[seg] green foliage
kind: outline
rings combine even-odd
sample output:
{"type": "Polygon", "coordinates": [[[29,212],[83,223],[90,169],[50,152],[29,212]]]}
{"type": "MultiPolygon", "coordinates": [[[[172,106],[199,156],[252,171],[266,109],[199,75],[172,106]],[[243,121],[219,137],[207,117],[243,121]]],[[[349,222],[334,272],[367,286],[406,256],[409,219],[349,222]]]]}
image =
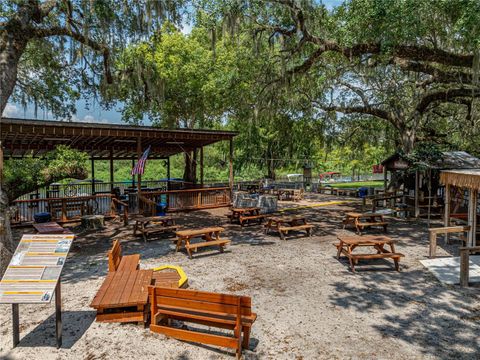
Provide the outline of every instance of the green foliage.
{"type": "Polygon", "coordinates": [[[30,156],[19,159],[10,159],[5,162],[4,171],[4,189],[10,202],[24,194],[26,194],[36,189],[67,178],[81,179],[85,179],[87,175],[88,154],[75,150],[63,145],[62,145],[40,157],[36,157],[30,156]]]}

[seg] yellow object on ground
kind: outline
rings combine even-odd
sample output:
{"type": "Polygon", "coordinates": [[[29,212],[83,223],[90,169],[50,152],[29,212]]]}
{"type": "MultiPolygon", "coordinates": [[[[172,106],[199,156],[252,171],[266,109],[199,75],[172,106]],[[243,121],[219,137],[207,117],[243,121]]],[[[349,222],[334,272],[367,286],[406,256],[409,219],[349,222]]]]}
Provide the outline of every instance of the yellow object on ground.
{"type": "Polygon", "coordinates": [[[180,266],[170,265],[164,265],[153,269],[153,271],[161,271],[165,269],[171,269],[176,270],[180,277],[180,279],[178,282],[178,287],[181,288],[182,288],[183,285],[187,283],[188,279],[188,277],[180,266]]]}

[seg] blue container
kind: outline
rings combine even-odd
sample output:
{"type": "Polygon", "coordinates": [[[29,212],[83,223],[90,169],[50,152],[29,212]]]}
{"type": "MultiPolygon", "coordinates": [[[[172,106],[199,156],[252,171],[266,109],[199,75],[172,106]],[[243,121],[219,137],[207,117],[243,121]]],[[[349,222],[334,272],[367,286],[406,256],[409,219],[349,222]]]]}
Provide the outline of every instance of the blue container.
{"type": "Polygon", "coordinates": [[[165,216],[166,214],[166,212],[167,204],[163,202],[158,202],[156,208],[156,215],[159,216],[165,216]]]}
{"type": "Polygon", "coordinates": [[[358,189],[358,193],[360,198],[363,198],[367,196],[368,194],[368,190],[370,190],[366,187],[362,187],[358,189]]]}
{"type": "Polygon", "coordinates": [[[43,223],[50,222],[51,220],[51,214],[48,212],[41,212],[43,213],[38,213],[34,214],[34,221],[37,223],[43,223]]]}

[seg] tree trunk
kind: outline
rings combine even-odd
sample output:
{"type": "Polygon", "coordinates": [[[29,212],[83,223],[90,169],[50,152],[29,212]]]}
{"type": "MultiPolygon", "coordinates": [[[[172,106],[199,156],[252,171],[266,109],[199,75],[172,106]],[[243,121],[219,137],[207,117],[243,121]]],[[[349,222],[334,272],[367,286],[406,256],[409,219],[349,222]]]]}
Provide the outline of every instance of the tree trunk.
{"type": "Polygon", "coordinates": [[[188,182],[195,183],[196,165],[193,159],[193,153],[189,151],[184,153],[185,164],[184,173],[184,181],[188,182]]]}
{"type": "MultiPolygon", "coordinates": [[[[9,99],[14,89],[17,79],[18,64],[21,56],[26,48],[27,40],[19,40],[6,30],[0,31],[0,121],[9,99]]],[[[4,273],[13,253],[15,246],[12,235],[10,225],[9,205],[8,198],[3,190],[3,168],[0,171],[0,277],[4,273]]],[[[3,167],[3,152],[0,148],[1,163],[3,167]]]]}
{"type": "Polygon", "coordinates": [[[400,130],[400,148],[405,154],[409,154],[414,148],[417,138],[417,134],[415,129],[409,128],[405,128],[400,130]]]}

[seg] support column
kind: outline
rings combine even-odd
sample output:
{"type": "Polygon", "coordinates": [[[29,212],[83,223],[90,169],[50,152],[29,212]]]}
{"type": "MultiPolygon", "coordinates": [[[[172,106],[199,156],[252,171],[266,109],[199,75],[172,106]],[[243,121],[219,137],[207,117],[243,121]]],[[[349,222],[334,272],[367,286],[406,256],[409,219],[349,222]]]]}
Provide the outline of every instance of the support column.
{"type": "Polygon", "coordinates": [[[384,181],[384,192],[387,193],[388,187],[388,177],[387,166],[385,166],[383,167],[384,181]]]}
{"type": "Polygon", "coordinates": [[[415,199],[415,218],[418,218],[419,216],[419,172],[418,169],[415,173],[415,195],[414,193],[415,199]]]}
{"type": "Polygon", "coordinates": [[[231,138],[229,142],[229,183],[230,191],[233,192],[234,181],[233,166],[233,139],[231,138]]]}
{"type": "MultiPolygon", "coordinates": [[[[139,160],[142,154],[142,151],[141,138],[137,138],[137,161],[139,160]]],[[[141,191],[141,174],[138,174],[137,177],[137,190],[138,196],[140,195],[141,191]]]]}
{"type": "Polygon", "coordinates": [[[195,186],[197,183],[197,155],[198,149],[196,148],[194,148],[193,153],[192,168],[193,166],[193,185],[195,186]]]}
{"type": "MultiPolygon", "coordinates": [[[[131,184],[132,188],[132,192],[135,188],[135,177],[136,176],[132,175],[132,180],[131,184]]],[[[132,158],[132,171],[135,165],[135,160],[136,159],[132,158]]]]}
{"type": "Polygon", "coordinates": [[[468,226],[471,226],[468,234],[467,247],[471,247],[475,246],[476,238],[476,232],[477,204],[477,200],[478,194],[477,190],[471,189],[469,191],[468,215],[468,226]]]}
{"type": "Polygon", "coordinates": [[[19,342],[19,304],[15,303],[16,304],[12,304],[12,321],[13,347],[17,346],[19,342]]]}
{"type": "Polygon", "coordinates": [[[110,172],[110,179],[111,187],[111,191],[113,191],[114,185],[114,172],[113,155],[113,150],[110,150],[110,159],[109,157],[110,164],[109,168],[110,172]]]}
{"type": "Polygon", "coordinates": [[[55,291],[55,302],[56,324],[56,332],[57,348],[60,348],[62,345],[62,323],[61,302],[61,280],[59,277],[55,291]]]}
{"type": "MultiPolygon", "coordinates": [[[[450,184],[446,184],[445,188],[444,199],[444,227],[446,227],[450,226],[450,192],[451,188],[450,184]]],[[[448,244],[449,242],[449,234],[445,232],[445,243],[448,244]]]]}
{"type": "Polygon", "coordinates": [[[91,161],[91,172],[92,178],[91,189],[92,195],[95,195],[95,173],[94,162],[94,158],[92,154],[91,161]]]}
{"type": "Polygon", "coordinates": [[[171,175],[170,170],[170,155],[167,159],[167,191],[170,190],[170,179],[171,175]]]}
{"type": "Polygon", "coordinates": [[[200,147],[200,182],[203,189],[204,183],[204,146],[200,147]]]}

